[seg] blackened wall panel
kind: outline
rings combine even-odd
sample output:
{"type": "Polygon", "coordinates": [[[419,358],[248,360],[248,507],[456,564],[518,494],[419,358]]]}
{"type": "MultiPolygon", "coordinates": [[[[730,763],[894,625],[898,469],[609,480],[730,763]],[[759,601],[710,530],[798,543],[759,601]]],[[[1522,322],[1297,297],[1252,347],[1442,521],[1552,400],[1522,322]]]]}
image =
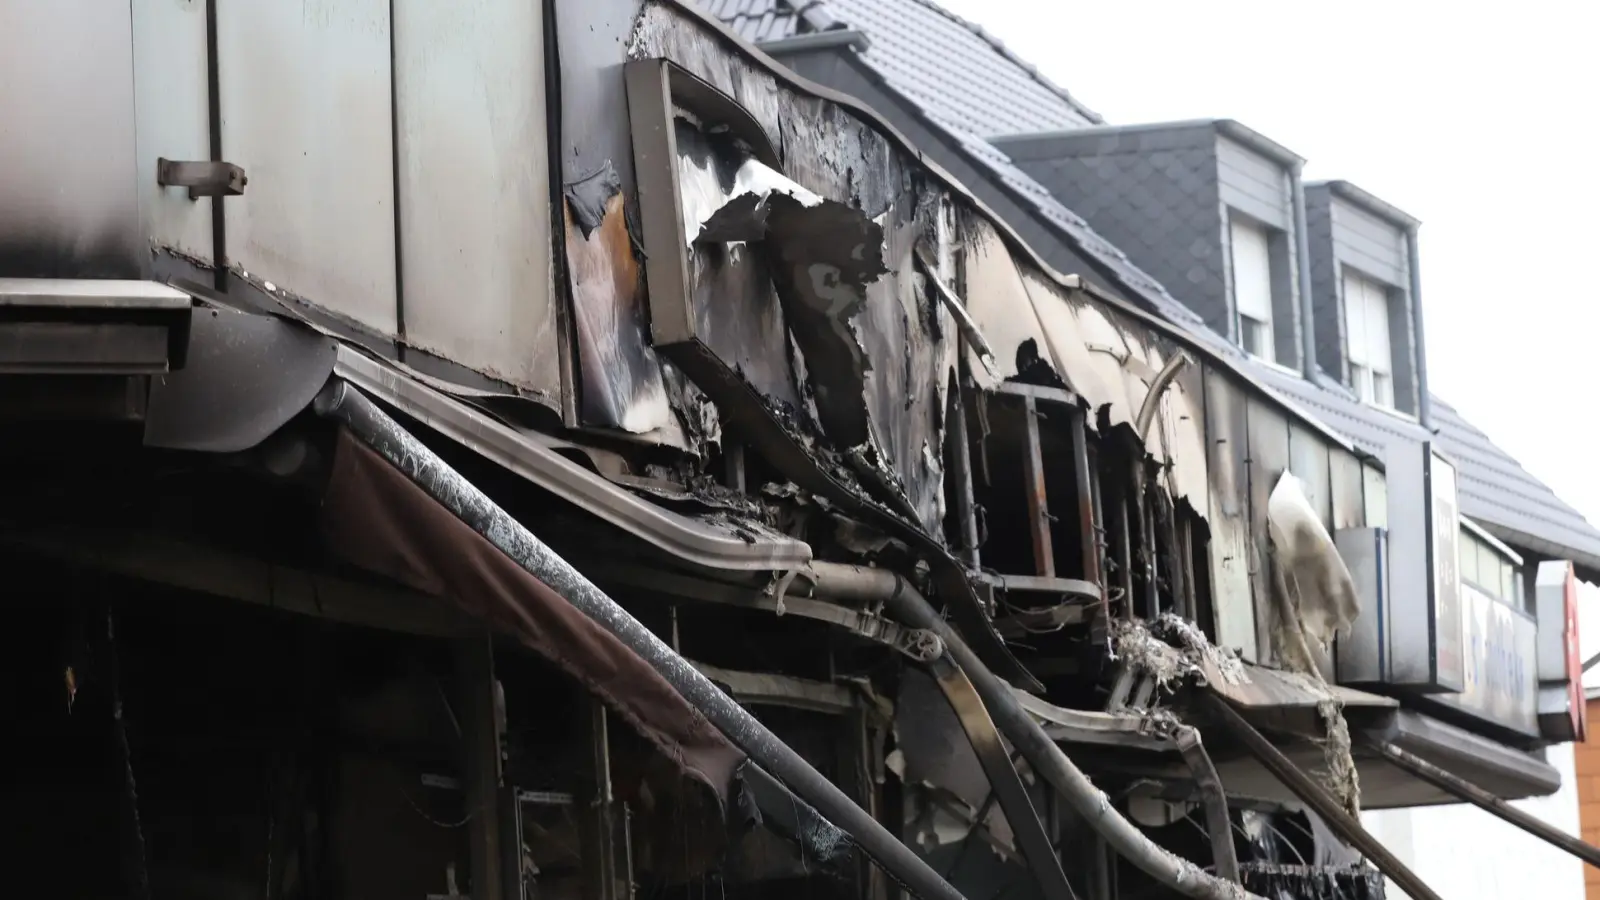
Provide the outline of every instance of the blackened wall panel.
{"type": "Polygon", "coordinates": [[[1273,637],[1278,621],[1277,606],[1274,602],[1269,555],[1268,501],[1281,475],[1290,468],[1290,437],[1287,419],[1276,407],[1253,397],[1248,406],[1250,520],[1253,540],[1252,583],[1255,605],[1258,652],[1262,660],[1273,661],[1273,637]]]}
{"type": "Polygon", "coordinates": [[[1251,575],[1253,563],[1250,511],[1249,437],[1246,399],[1225,375],[1207,367],[1204,378],[1207,437],[1211,483],[1209,559],[1211,571],[1216,643],[1221,647],[1235,649],[1248,661],[1259,660],[1251,575]]]}
{"type": "Polygon", "coordinates": [[[0,277],[140,277],[148,251],[140,233],[135,154],[134,95],[131,23],[127,6],[96,0],[0,3],[0,109],[4,109],[4,125],[0,127],[0,277]]]}

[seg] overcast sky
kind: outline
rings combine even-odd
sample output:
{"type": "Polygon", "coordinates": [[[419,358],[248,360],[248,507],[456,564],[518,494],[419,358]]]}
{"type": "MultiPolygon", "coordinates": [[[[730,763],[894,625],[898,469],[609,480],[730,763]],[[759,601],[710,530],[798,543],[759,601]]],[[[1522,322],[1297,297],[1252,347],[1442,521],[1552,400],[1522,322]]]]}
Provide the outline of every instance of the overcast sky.
{"type": "Polygon", "coordinates": [[[1421,265],[1431,387],[1592,521],[1600,525],[1600,482],[1595,465],[1600,357],[1600,295],[1589,267],[1600,259],[1600,191],[1592,159],[1600,152],[1600,3],[1533,0],[1490,5],[1368,0],[1273,2],[1266,0],[940,0],[948,9],[982,26],[1114,125],[1218,116],[1237,119],[1308,159],[1307,178],[1349,180],[1422,220],[1421,265]]]}

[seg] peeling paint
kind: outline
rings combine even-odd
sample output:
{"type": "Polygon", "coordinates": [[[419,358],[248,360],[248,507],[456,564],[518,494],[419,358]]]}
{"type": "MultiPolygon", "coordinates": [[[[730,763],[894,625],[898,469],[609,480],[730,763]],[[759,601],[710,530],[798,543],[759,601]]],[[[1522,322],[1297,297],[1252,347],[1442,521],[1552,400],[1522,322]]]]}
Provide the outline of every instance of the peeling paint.
{"type": "Polygon", "coordinates": [[[566,200],[566,256],[571,287],[582,381],[582,407],[584,420],[641,435],[667,427],[671,421],[659,362],[647,343],[643,320],[641,275],[626,222],[624,194],[613,192],[599,205],[594,181],[589,181],[584,191],[569,190],[566,200]],[[593,223],[587,230],[582,226],[585,219],[593,223]]]}

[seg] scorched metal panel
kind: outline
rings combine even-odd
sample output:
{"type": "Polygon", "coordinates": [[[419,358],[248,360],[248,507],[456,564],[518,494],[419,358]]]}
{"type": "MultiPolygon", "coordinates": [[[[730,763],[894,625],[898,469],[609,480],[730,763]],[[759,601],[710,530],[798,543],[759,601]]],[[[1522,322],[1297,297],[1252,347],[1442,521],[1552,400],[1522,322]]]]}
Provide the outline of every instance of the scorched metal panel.
{"type": "Polygon", "coordinates": [[[550,222],[544,74],[542,3],[532,0],[475,0],[442,4],[433,0],[396,0],[394,6],[396,115],[404,317],[407,342],[478,371],[558,400],[560,396],[556,311],[550,286],[550,222]]]}
{"type": "Polygon", "coordinates": [[[1249,479],[1247,468],[1248,439],[1245,397],[1220,373],[1207,367],[1204,375],[1206,434],[1209,447],[1211,485],[1209,550],[1216,640],[1220,647],[1236,649],[1248,661],[1257,661],[1257,634],[1250,579],[1252,553],[1249,517],[1249,479]]]}
{"type": "Polygon", "coordinates": [[[1290,427],[1290,470],[1302,483],[1307,499],[1316,511],[1321,522],[1332,532],[1332,495],[1329,446],[1323,436],[1297,424],[1290,427]]]}
{"type": "Polygon", "coordinates": [[[1272,602],[1270,568],[1267,552],[1269,537],[1267,518],[1269,498],[1278,480],[1290,465],[1289,429],[1286,417],[1276,408],[1261,400],[1251,399],[1248,408],[1250,500],[1251,531],[1254,538],[1252,576],[1259,655],[1262,660],[1272,662],[1272,638],[1277,620],[1277,606],[1272,602]]]}
{"type": "Polygon", "coordinates": [[[250,180],[245,194],[225,201],[228,260],[252,277],[387,336],[397,333],[397,295],[389,0],[306,0],[296,3],[220,0],[217,17],[223,157],[244,168],[250,180]]]}

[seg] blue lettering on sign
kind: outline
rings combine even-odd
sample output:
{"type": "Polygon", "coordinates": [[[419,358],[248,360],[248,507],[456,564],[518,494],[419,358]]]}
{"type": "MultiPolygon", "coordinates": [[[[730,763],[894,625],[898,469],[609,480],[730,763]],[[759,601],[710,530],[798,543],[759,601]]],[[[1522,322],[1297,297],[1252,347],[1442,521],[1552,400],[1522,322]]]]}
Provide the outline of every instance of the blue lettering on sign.
{"type": "Polygon", "coordinates": [[[1525,695],[1530,685],[1529,662],[1518,649],[1518,621],[1496,602],[1486,597],[1469,596],[1466,605],[1466,685],[1461,698],[1470,705],[1488,712],[1516,717],[1526,704],[1525,695]]]}

